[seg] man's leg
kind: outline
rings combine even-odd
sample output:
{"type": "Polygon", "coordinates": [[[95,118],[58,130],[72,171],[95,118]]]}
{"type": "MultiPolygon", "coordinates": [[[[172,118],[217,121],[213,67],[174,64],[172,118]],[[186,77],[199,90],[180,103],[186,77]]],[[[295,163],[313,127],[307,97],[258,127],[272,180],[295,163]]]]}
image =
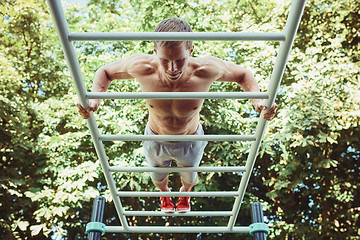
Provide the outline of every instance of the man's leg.
{"type": "MultiPolygon", "coordinates": [[[[171,157],[167,155],[167,151],[163,151],[164,146],[158,142],[150,141],[145,141],[141,144],[143,144],[144,150],[144,154],[149,165],[153,167],[171,167],[171,157]]],[[[168,186],[168,173],[160,173],[150,172],[151,178],[155,186],[162,192],[169,192],[170,190],[168,186]]],[[[165,212],[171,213],[175,211],[175,207],[170,197],[160,197],[161,206],[161,210],[165,212]]],[[[156,135],[151,129],[148,123],[145,129],[144,135],[156,135]]]]}
{"type": "Polygon", "coordinates": [[[168,186],[168,176],[166,176],[163,180],[159,181],[152,180],[154,184],[160,191],[165,192],[170,192],[170,190],[168,186]]]}
{"type": "MultiPolygon", "coordinates": [[[[190,197],[179,197],[178,201],[176,205],[177,211],[180,213],[185,213],[190,211],[190,197]]],[[[182,186],[179,191],[182,192],[190,192],[192,188],[195,184],[197,179],[197,175],[195,179],[192,183],[191,181],[191,183],[185,180],[181,177],[182,186]]]]}
{"type": "MultiPolygon", "coordinates": [[[[175,211],[175,207],[172,201],[171,197],[160,197],[161,206],[161,210],[166,213],[172,213],[175,211]]],[[[170,192],[170,190],[168,186],[168,174],[163,180],[159,181],[152,180],[155,186],[162,192],[170,192]]]]}
{"type": "Polygon", "coordinates": [[[197,180],[197,175],[195,180],[196,181],[194,181],[191,183],[190,183],[186,181],[181,177],[180,176],[181,180],[182,186],[180,189],[181,192],[187,192],[191,191],[192,188],[195,184],[197,180]]]}

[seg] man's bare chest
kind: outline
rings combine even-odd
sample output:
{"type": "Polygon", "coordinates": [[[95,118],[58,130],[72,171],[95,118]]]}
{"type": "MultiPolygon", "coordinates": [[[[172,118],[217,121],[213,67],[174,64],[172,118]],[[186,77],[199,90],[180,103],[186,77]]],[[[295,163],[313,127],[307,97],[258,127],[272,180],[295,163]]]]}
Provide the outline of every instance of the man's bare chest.
{"type": "Polygon", "coordinates": [[[212,84],[212,81],[202,78],[191,75],[183,79],[181,79],[171,82],[172,81],[167,81],[161,78],[160,74],[153,74],[138,80],[140,87],[143,92],[207,92],[212,84]]]}

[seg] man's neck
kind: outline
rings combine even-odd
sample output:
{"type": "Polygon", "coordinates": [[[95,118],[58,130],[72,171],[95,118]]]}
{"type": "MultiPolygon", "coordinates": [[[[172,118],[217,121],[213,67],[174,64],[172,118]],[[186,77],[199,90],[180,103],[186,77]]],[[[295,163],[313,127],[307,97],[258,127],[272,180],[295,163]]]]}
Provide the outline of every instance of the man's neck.
{"type": "Polygon", "coordinates": [[[160,75],[161,77],[161,81],[163,81],[168,87],[173,89],[178,87],[186,81],[186,78],[188,75],[185,68],[185,70],[180,77],[176,80],[172,80],[168,79],[165,73],[163,72],[162,71],[160,75]]]}

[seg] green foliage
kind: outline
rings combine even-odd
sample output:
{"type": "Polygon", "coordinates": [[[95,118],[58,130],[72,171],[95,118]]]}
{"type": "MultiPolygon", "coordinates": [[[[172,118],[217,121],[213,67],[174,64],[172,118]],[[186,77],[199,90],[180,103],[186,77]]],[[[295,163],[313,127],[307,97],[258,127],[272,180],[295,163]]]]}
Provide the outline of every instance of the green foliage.
{"type": "MultiPolygon", "coordinates": [[[[349,37],[349,29],[344,30],[344,24],[352,13],[358,11],[358,4],[349,3],[347,8],[327,4],[323,1],[312,1],[307,4],[297,40],[287,68],[285,82],[280,99],[284,104],[279,112],[278,116],[270,127],[269,132],[278,133],[269,136],[265,141],[264,155],[263,160],[269,167],[262,173],[264,182],[267,186],[267,197],[273,202],[272,209],[275,214],[274,221],[275,229],[289,229],[283,232],[275,231],[283,238],[301,238],[305,235],[310,239],[341,239],[346,235],[350,238],[358,235],[359,217],[355,202],[359,193],[358,187],[359,175],[351,173],[358,171],[359,149],[358,141],[359,131],[359,106],[360,102],[359,93],[359,59],[354,59],[353,55],[355,48],[359,54],[358,44],[348,40],[357,38],[357,36],[349,37]],[[289,228],[284,228],[290,222],[289,228]]],[[[352,30],[357,25],[347,26],[352,30]]]]}
{"type": "Polygon", "coordinates": [[[31,226],[36,224],[32,213],[38,209],[37,203],[26,197],[25,192],[37,185],[38,180],[43,177],[39,171],[46,163],[47,159],[44,149],[38,144],[38,136],[42,130],[43,121],[33,107],[34,102],[38,102],[52,96],[62,96],[67,85],[62,75],[64,61],[59,49],[52,40],[57,39],[50,28],[50,17],[45,2],[40,3],[35,1],[5,1],[0,4],[1,19],[0,24],[0,66],[1,70],[0,83],[0,114],[1,118],[0,131],[0,150],[2,174],[0,183],[1,195],[1,210],[0,233],[2,239],[25,239],[31,235],[31,226]]]}
{"type": "MultiPolygon", "coordinates": [[[[325,0],[309,0],[288,62],[277,102],[280,106],[277,117],[268,124],[268,129],[236,225],[250,225],[249,206],[254,201],[262,201],[271,229],[269,239],[355,239],[359,234],[359,146],[358,142],[360,117],[359,40],[359,1],[342,0],[337,2],[325,0]]],[[[105,211],[106,225],[119,225],[109,192],[85,122],[78,114],[74,105],[76,100],[64,59],[45,1],[8,0],[0,4],[0,67],[2,73],[0,77],[0,151],[3,173],[0,184],[1,194],[0,235],[2,239],[48,239],[55,231],[67,239],[83,239],[85,225],[90,219],[93,198],[98,195],[104,195],[109,202],[105,211]]],[[[194,0],[138,1],[90,0],[87,6],[66,5],[65,9],[70,31],[113,32],[153,31],[154,27],[166,17],[180,17],[188,21],[196,32],[237,31],[283,31],[290,5],[289,1],[214,1],[194,0]]],[[[254,72],[262,90],[266,92],[279,44],[262,42],[201,42],[195,42],[194,56],[212,55],[244,66],[254,72]]],[[[258,117],[249,101],[219,100],[206,100],[201,113],[201,121],[207,134],[253,134],[258,117]]],[[[102,134],[142,134],[148,118],[145,102],[138,100],[105,100],[96,114],[97,122],[102,134]]],[[[153,53],[153,42],[74,42],[87,88],[90,89],[95,71],[104,64],[138,52],[153,53]]],[[[203,166],[223,166],[244,165],[250,145],[246,143],[228,142],[210,142],[202,161],[203,166]]],[[[140,142],[105,142],[105,148],[111,166],[146,166],[140,142]]],[[[195,191],[237,190],[241,176],[236,173],[201,173],[195,191]]],[[[173,218],[139,217],[127,219],[131,225],[227,225],[227,218],[173,218]]],[[[114,174],[118,188],[127,191],[155,191],[148,173],[114,174]]],[[[250,239],[250,236],[231,234],[163,234],[124,234],[123,239],[226,239],[233,238],[250,239]]],[[[221,198],[192,198],[193,210],[231,210],[233,199],[221,198]]],[[[159,202],[153,198],[123,198],[122,203],[126,210],[157,210],[159,202]]],[[[134,80],[113,81],[109,91],[139,92],[138,84],[134,80]]],[[[210,91],[241,91],[235,84],[215,83],[210,91]]],[[[171,187],[176,190],[180,186],[178,174],[171,174],[171,187]]],[[[104,239],[119,239],[119,235],[106,234],[104,239]]]]}

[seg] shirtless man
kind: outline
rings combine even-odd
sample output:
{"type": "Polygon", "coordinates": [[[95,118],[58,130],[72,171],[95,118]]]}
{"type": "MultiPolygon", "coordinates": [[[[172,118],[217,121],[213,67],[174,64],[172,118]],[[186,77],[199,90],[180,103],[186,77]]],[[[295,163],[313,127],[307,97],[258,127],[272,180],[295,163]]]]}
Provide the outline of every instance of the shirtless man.
{"type": "MultiPolygon", "coordinates": [[[[260,92],[256,81],[251,72],[235,64],[221,60],[215,57],[191,57],[194,47],[191,41],[155,41],[153,55],[139,53],[106,65],[97,70],[94,78],[92,92],[105,92],[114,79],[137,79],[143,92],[207,92],[214,81],[225,81],[238,83],[245,92],[260,92]]],[[[164,135],[181,135],[204,134],[199,121],[199,113],[204,100],[200,99],[184,100],[161,100],[147,99],[146,101],[149,112],[149,119],[145,132],[146,136],[155,134],[164,135]]],[[[200,163],[207,142],[202,141],[188,142],[161,142],[143,141],[144,153],[149,164],[154,167],[169,167],[172,161],[176,162],[178,167],[197,167],[200,163]]],[[[189,24],[178,18],[171,18],[163,20],[156,28],[154,32],[192,32],[189,24]]],[[[152,180],[157,188],[161,191],[169,191],[167,173],[151,173],[152,180]]],[[[179,191],[191,191],[196,181],[197,173],[190,173],[182,172],[181,177],[182,186],[179,191]]],[[[101,100],[90,99],[89,107],[86,111],[78,104],[78,110],[83,118],[88,119],[91,111],[97,111],[101,100]]],[[[188,212],[190,208],[190,197],[179,197],[176,207],[178,212],[188,212]]],[[[170,197],[160,197],[162,211],[169,212],[175,212],[175,207],[170,197]]],[[[265,102],[259,99],[252,99],[253,105],[258,113],[266,109],[265,102]]],[[[264,115],[264,119],[269,120],[273,117],[276,111],[276,104],[264,115]]]]}

